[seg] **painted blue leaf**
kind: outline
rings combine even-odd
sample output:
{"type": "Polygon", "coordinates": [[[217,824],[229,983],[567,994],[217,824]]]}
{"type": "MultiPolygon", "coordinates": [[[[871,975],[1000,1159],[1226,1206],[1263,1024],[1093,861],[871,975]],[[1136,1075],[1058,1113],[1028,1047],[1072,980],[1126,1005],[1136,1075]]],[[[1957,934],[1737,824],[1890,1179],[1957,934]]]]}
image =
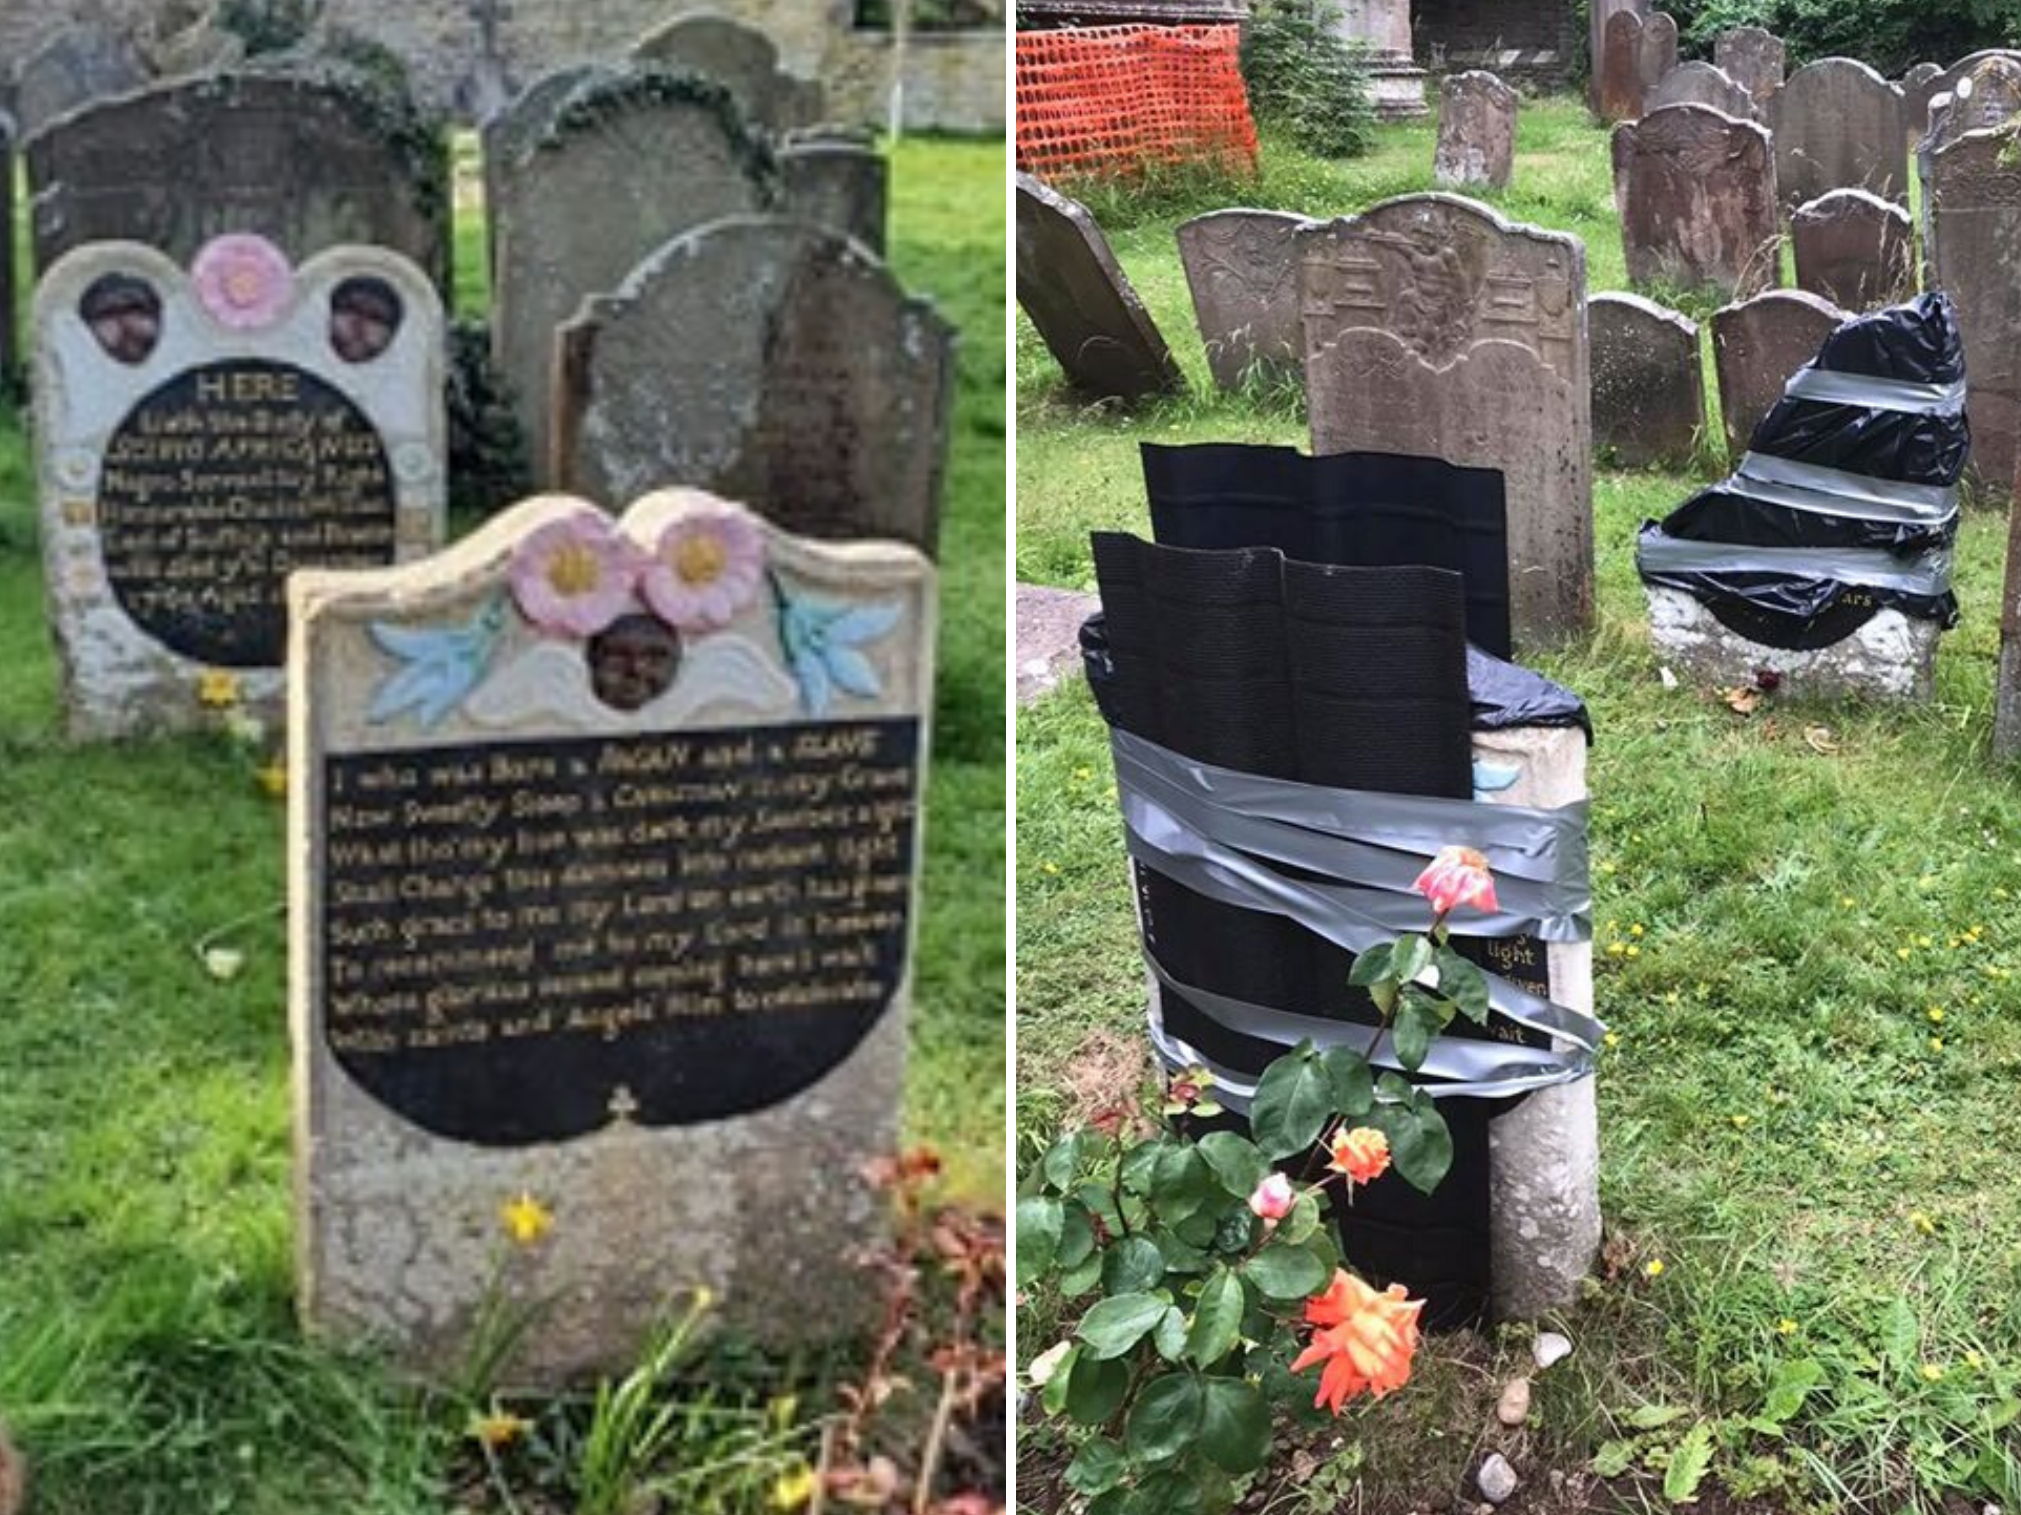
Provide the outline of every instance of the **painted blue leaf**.
{"type": "Polygon", "coordinates": [[[897,625],[904,612],[904,606],[896,601],[877,604],[857,606],[845,610],[830,622],[828,630],[831,640],[857,645],[882,637],[897,625]]]}
{"type": "Polygon", "coordinates": [[[832,687],[827,663],[821,656],[810,653],[794,660],[793,669],[800,686],[804,705],[812,716],[820,718],[826,715],[832,696],[832,687]]]}
{"type": "Polygon", "coordinates": [[[830,646],[825,659],[828,672],[836,685],[846,692],[861,698],[874,698],[883,692],[881,680],[868,659],[851,647],[830,646]]]}
{"type": "Polygon", "coordinates": [[[1520,767],[1512,765],[1499,765],[1477,760],[1473,766],[1473,787],[1477,794],[1492,794],[1508,789],[1522,776],[1520,767]]]}

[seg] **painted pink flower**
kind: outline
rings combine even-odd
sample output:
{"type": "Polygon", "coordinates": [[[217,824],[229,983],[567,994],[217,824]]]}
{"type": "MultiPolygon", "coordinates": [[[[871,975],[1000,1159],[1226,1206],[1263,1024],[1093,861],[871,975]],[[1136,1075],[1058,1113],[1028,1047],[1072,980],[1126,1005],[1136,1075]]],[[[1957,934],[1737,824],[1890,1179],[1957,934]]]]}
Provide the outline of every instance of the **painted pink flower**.
{"type": "Polygon", "coordinates": [[[271,326],[288,306],[293,296],[294,275],[287,256],[273,243],[254,234],[226,234],[210,241],[198,252],[191,271],[201,303],[220,324],[235,330],[251,330],[271,326]]]}
{"type": "Polygon", "coordinates": [[[522,613],[538,627],[586,638],[604,630],[630,606],[641,568],[639,551],[599,513],[580,511],[540,527],[520,544],[510,568],[511,591],[522,613]]]}
{"type": "Polygon", "coordinates": [[[698,511],[675,520],[665,529],[643,573],[640,590],[658,616],[682,630],[708,630],[723,627],[756,595],[763,579],[765,556],[763,538],[751,517],[732,511],[698,511]]]}
{"type": "Polygon", "coordinates": [[[1284,1174],[1273,1172],[1260,1182],[1248,1200],[1248,1206],[1256,1215],[1270,1222],[1280,1220],[1292,1210],[1296,1197],[1289,1180],[1284,1174]]]}

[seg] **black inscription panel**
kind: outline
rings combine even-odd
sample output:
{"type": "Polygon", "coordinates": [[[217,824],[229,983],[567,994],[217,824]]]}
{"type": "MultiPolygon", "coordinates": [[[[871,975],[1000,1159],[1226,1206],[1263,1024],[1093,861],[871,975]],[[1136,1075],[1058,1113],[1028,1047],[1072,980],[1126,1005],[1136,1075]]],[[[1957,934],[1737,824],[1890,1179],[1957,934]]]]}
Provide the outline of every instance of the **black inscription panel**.
{"type": "Polygon", "coordinates": [[[394,560],[396,494],[383,442],[364,414],[336,389],[296,366],[256,360],[232,360],[184,372],[140,400],[113,434],[103,461],[98,509],[104,566],[113,595],[136,623],[173,650],[199,661],[227,667],[273,667],[285,660],[287,575],[295,566],[366,567],[394,560]]]}
{"type": "Polygon", "coordinates": [[[905,968],[917,795],[918,721],[912,718],[449,747],[402,753],[329,756],[324,763],[323,1032],[336,1061],[387,1106],[435,1134],[498,1147],[562,1139],[626,1118],[651,1127],[720,1119],[765,1108],[806,1088],[844,1060],[887,1009],[905,968]]]}

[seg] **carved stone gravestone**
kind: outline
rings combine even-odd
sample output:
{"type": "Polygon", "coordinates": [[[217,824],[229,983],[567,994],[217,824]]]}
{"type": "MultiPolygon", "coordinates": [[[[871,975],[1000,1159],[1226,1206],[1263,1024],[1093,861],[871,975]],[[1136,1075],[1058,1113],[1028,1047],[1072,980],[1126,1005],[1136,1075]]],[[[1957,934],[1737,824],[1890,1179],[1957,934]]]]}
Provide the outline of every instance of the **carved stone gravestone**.
{"type": "Polygon", "coordinates": [[[526,85],[480,127],[480,138],[483,167],[488,258],[495,270],[502,233],[499,224],[500,207],[506,196],[505,178],[511,164],[550,129],[555,117],[575,91],[591,80],[616,78],[623,71],[607,63],[593,62],[573,65],[547,72],[526,85]]]}
{"type": "Polygon", "coordinates": [[[1744,294],[1774,285],[1778,276],[1780,239],[1775,155],[1770,134],[1761,127],[1697,104],[1665,107],[1614,128],[1612,147],[1616,195],[1629,277],[1638,284],[1658,282],[1744,294]]]}
{"type": "Polygon", "coordinates": [[[674,17],[640,39],[631,50],[636,61],[697,73],[725,86],[747,119],[777,135],[822,121],[826,108],[821,83],[795,75],[782,66],[777,45],[763,31],[727,16],[690,11],[674,17]]]}
{"type": "Polygon", "coordinates": [[[1675,20],[1665,12],[1655,11],[1644,18],[1638,44],[1639,96],[1643,112],[1649,109],[1648,100],[1660,81],[1679,66],[1679,35],[1675,20]]]}
{"type": "Polygon", "coordinates": [[[779,217],[742,217],[717,221],[663,247],[610,296],[593,299],[561,333],[554,475],[570,490],[618,500],[679,482],[747,500],[784,528],[823,538],[893,537],[933,554],[944,481],[954,368],[952,331],[926,301],[908,298],[885,266],[860,243],[827,229],[779,217]]]}
{"type": "Polygon", "coordinates": [[[499,173],[500,200],[496,212],[494,351],[502,375],[511,387],[538,480],[553,483],[549,422],[555,400],[552,382],[556,332],[589,297],[615,291],[642,261],[677,237],[718,218],[770,209],[777,192],[777,165],[721,87],[687,76],[642,72],[591,77],[574,88],[499,173]]]}
{"type": "Polygon", "coordinates": [[[852,235],[880,257],[885,254],[888,194],[888,164],[869,133],[842,128],[820,128],[792,136],[779,152],[783,213],[852,235]]]}
{"type": "Polygon", "coordinates": [[[1434,163],[1434,179],[1445,185],[1507,188],[1511,179],[1519,100],[1514,90],[1490,72],[1474,70],[1448,75],[1441,85],[1439,127],[1434,163]]]}
{"type": "Polygon", "coordinates": [[[1261,369],[1269,377],[1297,382],[1302,373],[1303,342],[1298,297],[1295,231],[1311,223],[1304,217],[1277,211],[1230,209],[1209,213],[1185,222],[1176,230],[1179,249],[1210,368],[1222,389],[1238,389],[1253,370],[1261,369]]]}
{"type": "Polygon", "coordinates": [[[1705,425],[1705,400],[1698,325],[1683,315],[1637,295],[1608,292],[1594,295],[1589,304],[1594,442],[1623,467],[1683,466],[1692,458],[1705,425]]]}
{"type": "MultiPolygon", "coordinates": [[[[2010,503],[2007,554],[2000,620],[2001,642],[1996,677],[1996,706],[1993,750],[1995,757],[2010,760],[2021,755],[2021,504],[2010,503]]],[[[2013,491],[2013,501],[2021,501],[2021,481],[2013,491]]]]}
{"type": "Polygon", "coordinates": [[[1589,105],[1606,120],[1601,98],[1605,66],[1607,29],[1613,15],[1625,11],[1639,18],[1647,14],[1650,8],[1649,0],[1592,0],[1588,7],[1589,31],[1589,105]]]}
{"type": "Polygon", "coordinates": [[[1679,64],[1663,77],[1645,98],[1645,114],[1673,105],[1697,104],[1749,122],[1756,117],[1756,106],[1748,90],[1722,70],[1709,63],[1695,60],[1679,64]]]}
{"type": "Polygon", "coordinates": [[[1948,77],[1955,76],[1949,88],[1934,98],[1927,114],[1927,130],[1915,144],[1915,159],[1922,195],[1925,264],[1934,271],[1938,261],[1937,243],[1941,232],[1932,215],[1935,193],[1933,179],[1936,152],[1970,132],[2005,126],[2021,113],[2021,57],[2004,53],[1981,54],[1976,61],[1958,65],[1948,77]]]}
{"type": "Polygon", "coordinates": [[[1641,114],[1644,87],[1642,45],[1644,26],[1642,16],[1632,9],[1615,10],[1607,19],[1595,94],[1595,111],[1603,123],[1637,119],[1641,114]]]}
{"type": "Polygon", "coordinates": [[[1939,64],[1925,62],[1913,66],[1898,83],[1904,95],[1904,116],[1908,142],[1912,152],[1928,129],[1930,108],[1935,92],[1934,85],[1945,72],[1939,64]]]}
{"type": "Polygon", "coordinates": [[[1934,153],[1928,205],[1933,232],[1931,283],[1953,296],[1965,345],[1969,416],[1974,443],[1973,470],[1983,488],[1996,495],[2014,479],[2021,440],[2021,161],[2016,161],[2016,135],[2002,128],[1967,133],[1934,153]]]}
{"type": "Polygon", "coordinates": [[[147,67],[138,50],[128,38],[99,25],[73,23],[58,30],[48,41],[22,61],[14,74],[14,115],[23,139],[35,135],[63,116],[90,103],[141,88],[149,81],[147,67]]]}
{"type": "Polygon", "coordinates": [[[1748,91],[1758,110],[1766,107],[1785,80],[1786,50],[1782,40],[1760,27],[1742,26],[1720,34],[1714,42],[1714,64],[1748,91]]]}
{"type": "Polygon", "coordinates": [[[1511,623],[1518,646],[1533,648],[1573,637],[1590,623],[1593,609],[1592,445],[1584,246],[1576,237],[1508,223],[1488,207],[1452,195],[1414,195],[1297,232],[1307,388],[1314,452],[1376,451],[1442,458],[1452,464],[1499,469],[1506,475],[1511,623]]]}
{"type": "Polygon", "coordinates": [[[1782,395],[1789,377],[1813,358],[1821,345],[1849,313],[1806,291],[1774,290],[1717,311],[1711,319],[1712,344],[1726,441],[1730,457],[1737,461],[1746,451],[1755,428],[1782,395]]]}
{"type": "Polygon", "coordinates": [[[1908,211],[1863,190],[1837,190],[1799,208],[1791,219],[1798,287],[1819,295],[1844,309],[1856,312],[1908,298],[1916,291],[1915,239],[1908,211]]]}
{"type": "Polygon", "coordinates": [[[922,554],[894,543],[809,543],[713,496],[685,489],[648,496],[615,522],[589,503],[555,495],[521,504],[429,563],[371,573],[304,572],[291,583],[291,882],[299,1291],[304,1319],[321,1334],[385,1345],[406,1366],[438,1373],[463,1361],[488,1312],[546,1305],[503,1372],[508,1382],[538,1387],[629,1365],[672,1294],[708,1287],[731,1327],[779,1344],[820,1342],[859,1329],[875,1306],[863,1274],[838,1262],[879,1237],[889,1212],[863,1170],[897,1143],[932,677],[934,571],[922,554]],[[497,1222],[506,1204],[554,1219],[546,1235],[514,1248],[497,1222]]]}
{"type": "Polygon", "coordinates": [[[234,73],[174,81],[75,112],[27,144],[36,265],[45,271],[60,255],[86,243],[111,240],[140,241],[185,264],[213,237],[236,231],[261,234],[299,262],[330,246],[353,244],[387,247],[420,265],[446,290],[451,268],[447,138],[428,130],[418,115],[339,69],[297,73],[234,73]]]}
{"type": "Polygon", "coordinates": [[[1907,192],[1903,93],[1866,64],[1847,58],[1826,58],[1797,69],[1774,99],[1773,123],[1778,183],[1785,205],[1792,209],[1837,188],[1863,188],[1888,199],[1902,201],[1907,192]]]}
{"type": "Polygon", "coordinates": [[[379,249],[331,248],[295,270],[272,244],[241,234],[209,243],[188,274],[157,251],[134,243],[98,244],[64,256],[38,287],[34,320],[35,431],[45,564],[70,732],[91,740],[195,726],[209,718],[201,699],[210,680],[229,673],[256,710],[278,703],[286,638],[285,583],[290,570],[306,565],[377,566],[428,553],[443,540],[445,487],[441,305],[430,281],[409,261],[379,249]]]}
{"type": "Polygon", "coordinates": [[[1085,207],[1028,174],[1017,175],[1016,264],[1018,301],[1075,390],[1092,399],[1115,399],[1127,405],[1158,395],[1184,392],[1185,381],[1159,330],[1115,258],[1101,230],[1085,207]]]}

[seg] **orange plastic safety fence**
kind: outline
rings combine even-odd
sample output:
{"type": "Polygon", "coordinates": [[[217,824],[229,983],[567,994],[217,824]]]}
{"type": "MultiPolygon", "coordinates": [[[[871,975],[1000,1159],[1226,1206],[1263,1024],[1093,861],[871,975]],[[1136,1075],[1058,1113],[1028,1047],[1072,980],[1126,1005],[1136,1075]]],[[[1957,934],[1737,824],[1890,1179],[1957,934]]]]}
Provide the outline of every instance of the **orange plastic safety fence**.
{"type": "Polygon", "coordinates": [[[1016,39],[1016,132],[1018,165],[1022,170],[1049,178],[1136,172],[1151,163],[1214,159],[1231,171],[1254,172],[1258,141],[1238,63],[1239,33],[1234,25],[1168,27],[1120,26],[1018,32],[1016,39]]]}

